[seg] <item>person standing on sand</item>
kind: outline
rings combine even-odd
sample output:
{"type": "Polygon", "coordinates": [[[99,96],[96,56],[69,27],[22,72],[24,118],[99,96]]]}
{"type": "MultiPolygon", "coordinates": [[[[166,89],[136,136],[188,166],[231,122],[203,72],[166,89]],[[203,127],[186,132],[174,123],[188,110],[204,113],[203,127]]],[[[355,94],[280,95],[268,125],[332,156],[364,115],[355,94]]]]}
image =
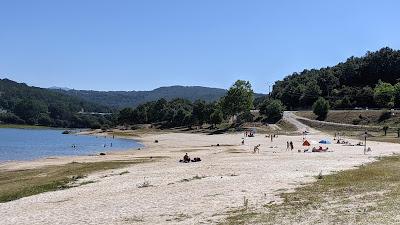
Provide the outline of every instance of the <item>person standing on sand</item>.
{"type": "Polygon", "coordinates": [[[287,146],[286,151],[288,151],[290,147],[290,144],[288,140],[287,142],[287,146]]]}
{"type": "Polygon", "coordinates": [[[293,142],[291,140],[289,144],[290,144],[290,147],[291,151],[294,149],[293,142]]]}
{"type": "Polygon", "coordinates": [[[272,143],[273,141],[273,135],[272,134],[270,135],[271,141],[272,143]]]}

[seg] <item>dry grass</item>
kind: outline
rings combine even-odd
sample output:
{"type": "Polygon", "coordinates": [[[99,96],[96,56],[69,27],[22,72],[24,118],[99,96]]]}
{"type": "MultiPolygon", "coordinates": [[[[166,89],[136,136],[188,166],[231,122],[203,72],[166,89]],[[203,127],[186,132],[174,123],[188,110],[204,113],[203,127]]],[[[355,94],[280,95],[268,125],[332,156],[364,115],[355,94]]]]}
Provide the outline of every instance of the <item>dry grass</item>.
{"type": "Polygon", "coordinates": [[[74,162],[64,165],[50,166],[32,169],[13,171],[6,171],[0,172],[0,202],[5,202],[15,200],[24,197],[37,194],[44,192],[62,189],[69,188],[71,183],[86,176],[91,173],[104,170],[115,169],[134,164],[149,162],[157,159],[141,158],[132,160],[116,161],[93,162],[87,163],[78,163],[74,162]]]}
{"type": "Polygon", "coordinates": [[[368,131],[369,136],[367,140],[374,141],[385,142],[396,143],[400,143],[400,139],[397,135],[397,130],[396,132],[392,129],[388,131],[387,136],[384,136],[384,132],[380,128],[362,127],[346,126],[346,124],[334,125],[321,123],[317,121],[313,121],[298,119],[302,123],[315,129],[334,135],[334,133],[340,132],[342,136],[346,136],[363,141],[364,140],[363,135],[365,131],[368,131]]]}
{"type": "MultiPolygon", "coordinates": [[[[391,127],[400,127],[400,113],[396,110],[395,115],[388,117],[383,116],[383,114],[389,112],[386,110],[330,110],[325,121],[330,122],[349,124],[357,125],[380,126],[387,125],[391,127]]],[[[296,115],[310,119],[316,120],[317,116],[311,111],[300,111],[295,113],[296,115]]]]}
{"type": "Polygon", "coordinates": [[[331,175],[323,176],[314,183],[298,188],[294,192],[281,194],[284,203],[279,204],[266,204],[263,210],[240,209],[231,213],[231,215],[221,224],[294,224],[298,223],[309,224],[397,224],[400,222],[398,217],[400,196],[400,160],[400,156],[392,156],[382,158],[378,161],[362,166],[356,169],[344,171],[331,175]]]}
{"type": "Polygon", "coordinates": [[[287,134],[297,132],[297,127],[291,123],[283,119],[279,121],[275,124],[280,128],[281,128],[281,131],[278,133],[283,133],[287,134]]]}

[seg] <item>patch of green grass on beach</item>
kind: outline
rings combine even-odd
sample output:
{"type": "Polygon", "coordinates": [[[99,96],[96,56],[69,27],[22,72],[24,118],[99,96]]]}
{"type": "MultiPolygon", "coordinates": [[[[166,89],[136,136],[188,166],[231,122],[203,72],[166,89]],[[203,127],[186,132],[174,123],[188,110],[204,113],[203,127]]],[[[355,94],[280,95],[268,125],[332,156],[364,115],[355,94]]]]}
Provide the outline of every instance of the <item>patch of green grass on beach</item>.
{"type": "Polygon", "coordinates": [[[400,172],[400,156],[396,156],[384,157],[379,160],[372,163],[361,166],[356,169],[342,171],[335,174],[323,176],[315,182],[298,188],[293,192],[287,192],[279,195],[283,199],[283,203],[272,203],[266,204],[263,210],[241,209],[231,212],[227,218],[221,224],[294,224],[298,223],[307,224],[394,224],[399,223],[398,213],[400,209],[400,172]]]}
{"type": "Polygon", "coordinates": [[[12,124],[0,124],[0,128],[7,128],[24,129],[61,129],[59,128],[55,128],[43,126],[33,125],[28,125],[12,124]]]}
{"type": "Polygon", "coordinates": [[[78,180],[87,176],[88,174],[99,171],[122,168],[129,165],[152,162],[157,160],[160,158],[154,157],[152,159],[148,158],[135,158],[137,159],[118,161],[120,160],[83,163],[74,162],[63,165],[40,167],[41,168],[11,171],[0,171],[0,202],[5,202],[15,200],[20,198],[37,194],[44,192],[58,190],[71,187],[70,184],[78,180]]]}

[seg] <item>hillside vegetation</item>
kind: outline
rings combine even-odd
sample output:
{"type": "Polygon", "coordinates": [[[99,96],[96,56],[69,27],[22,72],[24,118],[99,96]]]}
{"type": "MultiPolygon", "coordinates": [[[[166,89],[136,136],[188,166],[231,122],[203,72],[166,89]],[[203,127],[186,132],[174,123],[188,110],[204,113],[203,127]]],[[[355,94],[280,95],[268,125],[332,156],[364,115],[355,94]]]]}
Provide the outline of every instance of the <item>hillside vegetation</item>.
{"type": "Polygon", "coordinates": [[[400,83],[398,83],[400,78],[400,51],[391,49],[386,47],[374,52],[368,52],[364,57],[350,57],[346,61],[335,66],[318,69],[305,70],[299,73],[294,73],[275,83],[271,95],[273,98],[281,100],[284,105],[289,109],[310,108],[319,97],[323,97],[329,101],[331,107],[338,109],[347,109],[357,107],[381,107],[385,108],[400,107],[400,83]]]}
{"type": "Polygon", "coordinates": [[[109,108],[74,97],[60,93],[54,92],[47,89],[32,87],[22,83],[18,83],[7,79],[0,79],[0,123],[21,124],[37,125],[63,127],[100,127],[101,125],[110,124],[110,118],[100,115],[91,115],[79,113],[82,109],[86,112],[110,112],[109,108]]]}
{"type": "Polygon", "coordinates": [[[207,102],[212,102],[217,100],[221,97],[226,94],[226,90],[217,88],[213,88],[196,86],[173,86],[169,87],[162,87],[149,91],[102,91],[80,90],[74,90],[52,89],[53,91],[81,98],[88,101],[118,109],[129,107],[136,107],[147,102],[156,101],[162,98],[168,101],[179,98],[191,101],[199,100],[203,100],[207,102]]]}

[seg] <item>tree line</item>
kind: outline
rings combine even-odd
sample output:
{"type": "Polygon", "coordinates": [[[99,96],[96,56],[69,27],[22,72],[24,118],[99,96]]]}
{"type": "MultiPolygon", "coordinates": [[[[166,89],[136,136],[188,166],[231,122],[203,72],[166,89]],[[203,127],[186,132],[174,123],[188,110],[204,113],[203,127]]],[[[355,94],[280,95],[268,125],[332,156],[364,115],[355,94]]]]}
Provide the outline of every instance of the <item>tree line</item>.
{"type": "Polygon", "coordinates": [[[270,97],[281,100],[284,105],[287,109],[309,109],[316,102],[319,97],[326,99],[331,107],[335,109],[348,109],[358,107],[366,107],[373,108],[377,107],[384,108],[400,107],[400,51],[386,47],[374,52],[368,52],[364,57],[350,57],[345,62],[337,64],[336,66],[319,69],[305,70],[299,73],[294,73],[275,83],[270,97]]]}
{"type": "MultiPolygon", "coordinates": [[[[238,80],[230,87],[226,94],[217,101],[211,102],[206,102],[202,100],[197,100],[193,102],[183,99],[176,99],[169,101],[162,98],[156,101],[153,101],[142,104],[135,108],[125,108],[119,111],[118,119],[118,123],[126,125],[141,124],[157,124],[161,127],[169,128],[169,127],[192,126],[196,125],[200,126],[204,124],[209,124],[213,126],[229,120],[233,119],[235,123],[251,122],[255,119],[251,111],[254,107],[254,93],[249,81],[238,80]]],[[[268,101],[263,98],[259,98],[257,104],[262,107],[261,114],[268,115],[265,119],[271,121],[276,121],[280,119],[284,108],[282,103],[278,100],[274,100],[268,101]]]]}
{"type": "Polygon", "coordinates": [[[95,115],[80,113],[80,111],[93,112],[111,112],[109,108],[96,104],[85,101],[81,99],[41,88],[32,87],[6,79],[0,79],[0,122],[11,124],[23,124],[62,127],[85,128],[93,128],[108,127],[113,125],[115,120],[112,115],[95,115]]]}

